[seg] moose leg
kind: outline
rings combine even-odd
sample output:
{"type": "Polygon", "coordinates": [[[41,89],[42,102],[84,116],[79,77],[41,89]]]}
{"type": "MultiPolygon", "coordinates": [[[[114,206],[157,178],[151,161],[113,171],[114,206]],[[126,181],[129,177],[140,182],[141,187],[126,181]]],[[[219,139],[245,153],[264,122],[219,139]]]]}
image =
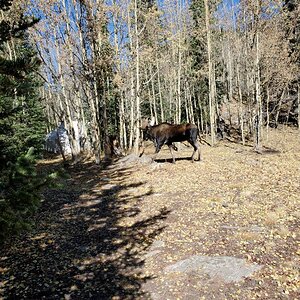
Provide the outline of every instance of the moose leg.
{"type": "Polygon", "coordinates": [[[161,149],[162,145],[158,144],[160,143],[155,142],[155,152],[153,156],[152,157],[152,161],[154,162],[157,156],[157,155],[161,149]]]}
{"type": "Polygon", "coordinates": [[[202,160],[201,159],[200,146],[198,142],[199,141],[192,142],[194,141],[189,141],[189,143],[193,146],[194,150],[194,151],[191,158],[193,163],[194,161],[194,156],[197,151],[198,153],[198,161],[202,160]]]}
{"type": "Polygon", "coordinates": [[[176,151],[178,151],[178,149],[175,144],[172,144],[172,148],[176,151]]]}
{"type": "MultiPolygon", "coordinates": [[[[176,148],[177,150],[177,147],[172,144],[173,143],[169,144],[168,145],[169,149],[171,153],[173,161],[173,163],[175,163],[175,159],[173,150],[175,146],[176,148]]],[[[176,149],[175,151],[177,151],[176,149]]]]}
{"type": "Polygon", "coordinates": [[[145,148],[144,141],[142,141],[139,147],[139,153],[140,151],[139,157],[143,157],[141,156],[144,154],[145,148]]]}

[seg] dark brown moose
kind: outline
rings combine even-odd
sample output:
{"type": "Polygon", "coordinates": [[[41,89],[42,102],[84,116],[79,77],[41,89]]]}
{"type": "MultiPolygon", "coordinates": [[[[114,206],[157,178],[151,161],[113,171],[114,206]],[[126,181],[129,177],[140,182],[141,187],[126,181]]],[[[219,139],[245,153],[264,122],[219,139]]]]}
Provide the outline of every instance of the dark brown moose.
{"type": "Polygon", "coordinates": [[[198,129],[196,125],[192,124],[184,124],[176,125],[165,122],[158,125],[151,126],[148,122],[148,124],[144,122],[142,124],[142,128],[144,136],[144,140],[148,140],[148,139],[153,141],[156,149],[154,154],[153,161],[155,159],[157,154],[161,149],[161,147],[165,144],[168,146],[172,156],[173,162],[175,164],[175,159],[173,151],[177,149],[173,144],[175,142],[180,142],[187,141],[191,144],[194,149],[194,151],[191,158],[194,163],[194,155],[198,150],[198,160],[201,160],[200,150],[200,146],[197,140],[198,134],[198,129]]]}

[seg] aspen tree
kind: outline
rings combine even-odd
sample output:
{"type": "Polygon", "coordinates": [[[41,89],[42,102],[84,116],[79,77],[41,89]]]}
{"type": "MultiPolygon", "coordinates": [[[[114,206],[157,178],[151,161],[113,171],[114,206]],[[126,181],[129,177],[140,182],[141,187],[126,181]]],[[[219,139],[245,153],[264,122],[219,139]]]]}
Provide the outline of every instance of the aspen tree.
{"type": "Polygon", "coordinates": [[[208,69],[209,91],[209,106],[210,122],[210,126],[211,142],[213,146],[215,143],[215,119],[216,103],[215,94],[216,96],[215,85],[215,72],[213,59],[212,54],[211,34],[210,17],[210,13],[209,9],[208,0],[204,0],[205,8],[205,21],[206,25],[207,43],[208,65],[208,69]]]}

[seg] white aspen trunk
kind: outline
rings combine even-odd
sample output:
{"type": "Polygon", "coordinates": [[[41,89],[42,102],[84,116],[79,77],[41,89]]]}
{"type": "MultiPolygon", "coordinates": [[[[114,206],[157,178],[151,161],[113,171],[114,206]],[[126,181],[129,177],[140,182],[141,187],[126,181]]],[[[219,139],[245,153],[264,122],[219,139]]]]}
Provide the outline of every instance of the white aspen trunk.
{"type": "Polygon", "coordinates": [[[190,117],[187,98],[188,97],[187,94],[187,89],[185,84],[185,86],[184,92],[185,96],[184,103],[185,107],[187,123],[190,123],[190,117]]]}
{"type": "MultiPolygon", "coordinates": [[[[262,148],[262,107],[261,90],[260,75],[260,53],[259,44],[260,46],[259,33],[258,22],[257,20],[256,29],[256,37],[255,35],[256,43],[256,58],[255,63],[256,75],[255,79],[256,99],[256,109],[255,140],[255,150],[259,152],[261,152],[262,148]]],[[[256,4],[257,6],[257,19],[259,18],[260,6],[259,2],[258,0],[256,4]]]]}
{"type": "MultiPolygon", "coordinates": [[[[64,75],[63,77],[62,70],[61,61],[60,57],[59,46],[57,42],[58,38],[57,38],[55,42],[55,48],[57,60],[58,78],[62,89],[62,93],[66,110],[66,119],[67,121],[65,125],[67,130],[70,143],[71,149],[72,160],[76,160],[78,154],[78,149],[76,143],[75,137],[74,136],[74,132],[72,116],[69,100],[70,100],[66,93],[64,75]]],[[[58,36],[56,31],[56,37],[58,36]]]]}
{"type": "Polygon", "coordinates": [[[123,91],[121,91],[120,100],[119,117],[120,131],[120,138],[121,148],[127,150],[127,134],[125,118],[125,113],[124,96],[123,91]]]}
{"type": "MultiPolygon", "coordinates": [[[[70,26],[69,22],[67,6],[66,5],[66,1],[62,1],[63,6],[65,11],[66,19],[67,20],[65,24],[66,24],[65,44],[66,44],[70,58],[70,61],[71,65],[74,65],[74,60],[72,48],[71,43],[69,38],[70,34],[70,26]]],[[[75,134],[78,130],[78,122],[75,123],[73,119],[71,124],[72,128],[72,131],[74,152],[75,158],[77,157],[80,152],[79,135],[79,133],[77,137],[75,134]],[[77,128],[73,127],[76,126],[77,128]]],[[[77,110],[79,111],[73,110],[73,114],[75,115],[76,114],[75,120],[80,120],[81,122],[81,117],[80,115],[81,109],[79,109],[77,110]]],[[[80,107],[82,108],[81,104],[77,98],[77,93],[74,93],[75,97],[74,101],[77,105],[78,108],[80,107]]],[[[71,101],[70,97],[69,96],[67,102],[71,101]]],[[[69,105],[68,110],[71,111],[70,107],[69,105]]],[[[76,105],[72,104],[74,105],[70,104],[74,107],[76,105]]]]}
{"type": "Polygon", "coordinates": [[[238,61],[236,68],[237,68],[236,73],[237,71],[237,80],[239,96],[239,120],[241,132],[242,144],[245,145],[245,141],[244,126],[244,112],[243,107],[242,90],[240,76],[239,62],[238,61]]]}
{"type": "Polygon", "coordinates": [[[152,95],[151,92],[150,81],[148,78],[147,71],[146,72],[146,78],[147,82],[148,82],[147,86],[148,92],[149,101],[150,113],[150,117],[152,121],[153,117],[154,117],[155,120],[153,109],[155,110],[153,103],[152,95]],[[149,80],[149,83],[148,81],[149,80]]]}
{"type": "Polygon", "coordinates": [[[208,59],[208,63],[209,91],[209,106],[210,118],[211,144],[214,145],[215,143],[215,103],[214,82],[214,70],[212,58],[211,36],[210,23],[210,15],[208,3],[208,0],[204,0],[205,8],[205,21],[206,25],[207,41],[208,59]]]}
{"type": "Polygon", "coordinates": [[[223,43],[222,48],[222,58],[224,62],[225,68],[224,66],[222,77],[223,75],[223,82],[226,83],[226,95],[224,92],[223,98],[223,102],[225,106],[227,111],[228,111],[228,115],[225,116],[229,119],[226,120],[228,120],[230,125],[232,125],[232,121],[231,106],[232,102],[230,102],[230,94],[228,86],[228,75],[229,73],[228,68],[228,64],[226,63],[227,59],[227,56],[225,56],[225,46],[223,43]]]}
{"type": "Polygon", "coordinates": [[[275,123],[277,127],[278,124],[278,120],[282,104],[283,99],[286,91],[285,87],[282,93],[279,101],[277,110],[275,118],[275,123]]]}
{"type": "Polygon", "coordinates": [[[154,112],[155,114],[155,107],[153,102],[151,90],[150,83],[150,79],[149,79],[151,75],[151,73],[148,79],[148,74],[147,69],[145,72],[146,78],[148,85],[147,83],[148,95],[149,100],[150,114],[151,121],[153,118],[153,116],[155,121],[154,112]]]}
{"type": "Polygon", "coordinates": [[[92,71],[93,77],[93,91],[92,93],[93,97],[91,100],[92,112],[94,116],[93,118],[95,122],[94,125],[94,138],[93,149],[95,157],[96,163],[97,164],[99,164],[101,160],[101,133],[100,126],[99,121],[100,123],[99,106],[99,101],[100,101],[98,92],[97,79],[95,68],[95,63],[93,63],[92,65],[93,73],[92,71]]]}
{"type": "MultiPolygon", "coordinates": [[[[89,82],[88,79],[86,81],[82,82],[82,87],[86,94],[89,106],[89,111],[91,114],[91,126],[90,124],[91,129],[90,134],[92,143],[91,148],[92,146],[92,151],[94,155],[96,164],[99,164],[101,160],[101,156],[100,141],[101,139],[100,132],[98,124],[98,116],[97,105],[96,96],[97,95],[93,96],[93,87],[91,87],[89,82]]],[[[88,60],[83,37],[81,30],[79,30],[79,37],[81,42],[82,48],[82,57],[83,55],[82,62],[85,64],[88,60]]],[[[85,78],[88,78],[89,74],[84,74],[85,78]]]]}
{"type": "Polygon", "coordinates": [[[134,104],[135,106],[134,99],[134,82],[133,73],[134,72],[130,71],[130,97],[129,101],[130,111],[130,115],[129,132],[129,147],[131,150],[133,146],[134,130],[134,104]]]}
{"type": "Polygon", "coordinates": [[[194,110],[192,98],[192,93],[190,85],[187,83],[188,96],[189,110],[191,122],[192,123],[194,124],[195,122],[194,110]]]}
{"type": "Polygon", "coordinates": [[[216,90],[216,82],[215,73],[216,75],[215,68],[215,62],[212,58],[212,88],[213,110],[214,119],[215,133],[216,131],[216,125],[217,119],[216,119],[219,113],[218,110],[218,108],[216,100],[217,95],[216,90]]]}
{"type": "Polygon", "coordinates": [[[267,85],[267,97],[266,110],[267,120],[266,125],[267,141],[269,137],[269,125],[270,121],[269,110],[269,105],[270,97],[269,92],[269,88],[267,85]]]}
{"type": "Polygon", "coordinates": [[[105,142],[104,150],[105,158],[110,158],[112,155],[109,145],[108,127],[107,108],[107,102],[109,98],[110,100],[110,89],[109,76],[103,71],[102,70],[102,74],[103,82],[106,78],[106,88],[104,88],[104,92],[102,96],[102,111],[103,127],[104,144],[105,142]]]}
{"type": "MultiPolygon", "coordinates": [[[[124,96],[124,92],[122,87],[120,91],[119,110],[119,133],[120,145],[122,149],[126,149],[127,151],[127,135],[125,117],[124,96]]],[[[115,56],[117,63],[116,62],[117,73],[120,74],[121,72],[121,64],[119,51],[118,32],[118,25],[116,19],[115,14],[114,12],[112,18],[113,26],[114,30],[113,31],[114,48],[115,52],[115,56]]],[[[116,6],[116,1],[113,1],[114,6],[116,6]]]]}
{"type": "Polygon", "coordinates": [[[129,146],[130,150],[133,146],[134,130],[134,82],[133,73],[134,72],[130,71],[130,84],[131,82],[130,89],[130,120],[129,137],[129,146]]]}
{"type": "MultiPolygon", "coordinates": [[[[107,102],[109,98],[110,93],[109,78],[106,71],[102,66],[100,78],[96,77],[97,86],[102,88],[101,96],[99,93],[99,103],[101,106],[101,115],[99,119],[101,118],[102,124],[101,128],[103,137],[103,142],[105,159],[111,156],[110,149],[106,146],[109,145],[108,129],[107,110],[107,102]]],[[[104,20],[103,22],[103,16],[100,20],[96,13],[94,18],[98,21],[96,22],[101,22],[100,26],[95,25],[98,32],[95,42],[96,42],[95,49],[95,54],[96,64],[100,62],[106,64],[107,62],[102,57],[102,48],[106,38],[101,26],[106,25],[104,20]]],[[[102,14],[103,10],[103,1],[96,0],[97,8],[100,12],[97,13],[102,14]]],[[[100,110],[98,110],[99,114],[100,115],[100,110]]],[[[95,70],[97,68],[95,65],[95,70]]],[[[100,127],[100,122],[99,125],[100,127]]]]}
{"type": "Polygon", "coordinates": [[[135,137],[134,150],[135,154],[139,154],[140,133],[140,67],[139,46],[139,42],[138,21],[138,11],[137,0],[134,1],[134,5],[135,31],[135,36],[136,40],[135,47],[136,71],[135,75],[136,79],[136,85],[135,94],[136,100],[135,98],[136,107],[135,128],[135,137]]]}
{"type": "Polygon", "coordinates": [[[154,113],[155,124],[159,124],[158,123],[157,109],[156,102],[155,91],[154,80],[154,76],[152,76],[152,68],[150,64],[150,77],[151,85],[152,97],[152,101],[153,105],[154,113]]]}
{"type": "Polygon", "coordinates": [[[161,85],[160,72],[158,59],[156,58],[157,73],[158,79],[158,89],[160,104],[161,122],[164,122],[165,120],[163,104],[162,94],[161,85]]]}
{"type": "MultiPolygon", "coordinates": [[[[173,92],[172,94],[173,88],[171,81],[169,83],[169,118],[173,119],[172,110],[172,98],[173,92]]],[[[171,121],[170,119],[169,121],[171,121]]]]}
{"type": "Polygon", "coordinates": [[[201,128],[200,126],[201,130],[202,134],[204,130],[204,125],[203,114],[203,110],[201,106],[200,107],[200,120],[201,128]]]}
{"type": "MultiPolygon", "coordinates": [[[[243,46],[243,50],[242,55],[246,58],[245,65],[246,86],[247,102],[249,117],[247,121],[248,128],[249,134],[253,134],[254,125],[253,124],[253,104],[251,103],[255,103],[255,100],[253,94],[253,87],[252,89],[253,84],[251,82],[251,77],[252,71],[251,73],[252,67],[248,65],[251,63],[251,59],[249,58],[251,51],[249,48],[249,40],[250,40],[247,26],[245,26],[245,36],[243,46]]],[[[246,8],[247,7],[244,7],[243,12],[243,23],[245,24],[247,23],[246,8]]]]}
{"type": "Polygon", "coordinates": [[[177,82],[177,99],[178,103],[177,118],[177,124],[180,124],[181,122],[181,57],[182,55],[180,47],[180,39],[179,37],[178,56],[178,65],[177,82]]]}
{"type": "MultiPolygon", "coordinates": [[[[95,164],[100,164],[101,160],[101,135],[99,123],[99,100],[97,84],[96,80],[97,80],[95,72],[95,62],[92,63],[91,70],[90,74],[84,74],[87,78],[87,80],[83,86],[83,88],[86,88],[86,93],[89,105],[89,110],[91,114],[91,126],[90,124],[91,130],[92,150],[95,160],[95,164]],[[92,79],[92,86],[89,81],[90,75],[92,79]]],[[[90,51],[85,48],[85,44],[83,36],[80,29],[80,36],[83,54],[83,62],[88,63],[87,52],[90,51]]]]}
{"type": "MultiPolygon", "coordinates": [[[[12,60],[16,60],[17,56],[16,58],[16,53],[14,48],[13,39],[10,41],[6,42],[6,44],[9,54],[9,59],[12,60]]],[[[16,106],[18,105],[17,94],[17,90],[18,89],[14,88],[14,105],[16,106]]],[[[2,18],[3,20],[3,13],[1,10],[2,18]]]]}
{"type": "MultiPolygon", "coordinates": [[[[129,130],[129,139],[128,148],[131,149],[133,148],[134,134],[134,120],[135,100],[134,102],[135,91],[134,76],[133,71],[130,67],[129,74],[130,72],[130,91],[129,95],[130,95],[129,105],[129,109],[130,113],[129,112],[130,117],[129,130]]],[[[128,7],[127,10],[127,19],[128,37],[129,43],[130,53],[132,57],[134,56],[133,37],[131,28],[132,24],[131,25],[130,7],[128,7]]]]}

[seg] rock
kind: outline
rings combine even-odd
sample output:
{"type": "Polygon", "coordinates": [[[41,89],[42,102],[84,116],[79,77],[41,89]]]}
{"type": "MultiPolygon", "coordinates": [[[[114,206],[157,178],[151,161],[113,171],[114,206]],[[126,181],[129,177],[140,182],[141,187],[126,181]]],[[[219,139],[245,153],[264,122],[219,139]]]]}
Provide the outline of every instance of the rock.
{"type": "Polygon", "coordinates": [[[155,250],[148,252],[145,256],[145,258],[148,258],[156,255],[162,252],[160,251],[162,250],[155,250]]]}
{"type": "Polygon", "coordinates": [[[112,184],[105,184],[107,185],[103,185],[102,188],[102,189],[107,190],[114,190],[118,188],[118,185],[112,184]]]}
{"type": "Polygon", "coordinates": [[[150,250],[153,250],[159,248],[165,247],[165,242],[160,240],[156,240],[158,241],[154,241],[150,248],[150,250]]]}
{"type": "Polygon", "coordinates": [[[152,163],[152,159],[151,157],[146,155],[142,155],[141,157],[133,153],[123,157],[116,162],[116,166],[125,166],[133,164],[150,164],[152,163]]]}
{"type": "Polygon", "coordinates": [[[151,257],[156,255],[162,252],[162,249],[159,249],[165,247],[165,242],[160,240],[157,240],[156,242],[155,240],[149,249],[150,250],[145,256],[145,258],[151,257]]]}
{"type": "Polygon", "coordinates": [[[151,164],[153,161],[151,157],[146,155],[142,155],[144,156],[139,157],[139,162],[143,164],[151,164]]]}
{"type": "Polygon", "coordinates": [[[233,257],[225,256],[214,257],[208,256],[202,256],[196,255],[186,259],[178,262],[165,268],[164,271],[168,273],[175,272],[185,273],[194,272],[204,273],[208,275],[212,278],[221,278],[225,283],[234,282],[238,282],[249,276],[262,268],[262,266],[253,264],[249,264],[246,260],[233,257]]]}
{"type": "Polygon", "coordinates": [[[101,181],[108,182],[110,181],[110,178],[106,177],[103,177],[102,179],[101,177],[101,181]]]}

